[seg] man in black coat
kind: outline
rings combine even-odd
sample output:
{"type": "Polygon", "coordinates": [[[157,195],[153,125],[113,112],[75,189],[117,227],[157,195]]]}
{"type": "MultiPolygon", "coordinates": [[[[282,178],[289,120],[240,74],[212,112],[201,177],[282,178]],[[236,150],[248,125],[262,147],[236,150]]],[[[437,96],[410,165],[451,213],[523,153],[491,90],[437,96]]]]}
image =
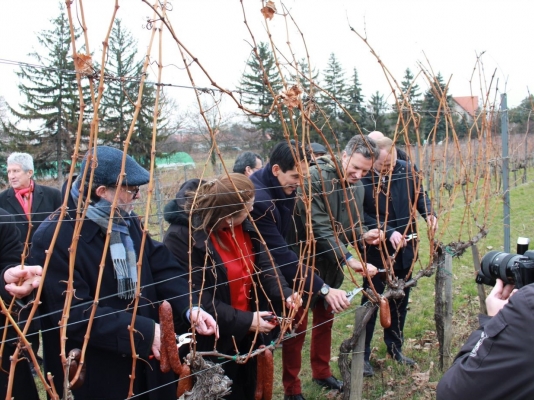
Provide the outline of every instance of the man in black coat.
{"type": "MultiPolygon", "coordinates": [[[[324,285],[324,281],[308,267],[299,265],[299,256],[289,247],[296,244],[285,242],[290,230],[296,230],[293,218],[296,190],[301,180],[301,174],[307,171],[304,155],[301,149],[290,145],[286,142],[281,142],[273,147],[269,160],[265,167],[250,176],[255,188],[255,201],[251,215],[269,250],[289,285],[299,289],[299,284],[304,280],[303,290],[305,294],[311,295],[318,294],[324,285]],[[300,165],[295,160],[295,155],[299,155],[300,165]]],[[[283,352],[283,381],[285,393],[285,399],[294,400],[304,399],[301,393],[301,383],[298,377],[300,369],[300,353],[295,355],[303,345],[307,319],[295,331],[297,337],[284,341],[283,352]]],[[[336,308],[346,308],[349,304],[346,298],[346,292],[339,289],[330,288],[324,299],[327,303],[336,308]]],[[[330,375],[324,379],[315,379],[316,383],[334,389],[340,389],[342,383],[330,375]]],[[[303,312],[302,307],[295,317],[296,321],[300,320],[303,312]]],[[[321,330],[321,326],[315,329],[321,330]]]]}
{"type": "MultiPolygon", "coordinates": [[[[25,265],[22,269],[20,265],[22,248],[19,238],[19,233],[14,223],[13,217],[4,210],[0,208],[0,272],[0,296],[8,308],[13,296],[20,300],[14,303],[14,307],[11,314],[15,321],[19,322],[20,330],[24,328],[26,319],[28,314],[27,309],[21,313],[22,308],[25,304],[24,298],[39,284],[42,270],[40,266],[25,265]]],[[[11,395],[16,399],[39,399],[30,368],[27,355],[22,350],[18,356],[19,361],[16,367],[11,395]]],[[[18,335],[10,325],[8,329],[6,339],[3,343],[2,362],[2,370],[0,370],[0,398],[6,398],[9,373],[11,365],[10,357],[13,353],[18,343],[18,335]]],[[[6,324],[6,317],[0,313],[0,337],[3,337],[6,324]]],[[[33,345],[38,343],[38,336],[34,330],[32,335],[25,336],[33,345]]]]}
{"type": "Polygon", "coordinates": [[[11,187],[0,193],[0,207],[4,209],[14,216],[18,228],[20,232],[20,239],[23,243],[27,241],[31,243],[33,234],[41,223],[54,211],[61,206],[62,202],[61,194],[58,189],[36,184],[33,178],[34,167],[32,155],[25,153],[12,153],[7,160],[7,167],[8,179],[11,187]],[[28,232],[31,220],[32,228],[28,237],[28,232]]]}
{"type": "MultiPolygon", "coordinates": [[[[122,164],[123,152],[112,147],[98,146],[95,153],[96,160],[91,195],[87,196],[90,169],[87,174],[87,181],[83,182],[80,175],[70,188],[65,187],[69,192],[68,215],[62,222],[54,247],[49,250],[56,231],[59,213],[52,214],[36,231],[31,252],[32,259],[43,265],[48,251],[52,252],[43,288],[41,308],[45,370],[53,374],[56,388],[61,396],[64,378],[60,356],[62,339],[58,323],[67,324],[65,350],[66,355],[73,348],[81,349],[87,339],[85,382],[79,388],[71,391],[76,399],[115,399],[128,397],[133,356],[138,355],[133,392],[141,399],[176,398],[176,385],[174,373],[162,373],[159,366],[160,334],[158,304],[166,299],[171,305],[176,325],[194,323],[198,334],[213,335],[217,329],[214,319],[207,313],[199,308],[197,296],[192,294],[192,309],[189,300],[188,269],[177,262],[164,245],[146,236],[142,249],[143,229],[139,218],[133,211],[134,202],[139,198],[139,187],[149,182],[149,174],[130,156],[126,157],[124,180],[121,186],[117,186],[122,164]],[[78,216],[76,210],[79,197],[90,204],[80,232],[76,232],[78,216]],[[68,311],[63,312],[67,294],[67,284],[71,273],[73,285],[72,299],[68,311]],[[139,299],[135,320],[132,320],[132,306],[137,295],[139,299]],[[133,323],[134,331],[132,344],[129,327],[133,323]],[[111,206],[116,197],[118,207],[111,206]],[[91,318],[92,323],[90,332],[88,322],[91,318]],[[77,247],[71,244],[77,239],[77,247]],[[71,256],[73,269],[69,267],[71,256]],[[139,273],[137,263],[141,265],[139,273]]],[[[92,150],[82,162],[82,174],[86,164],[90,165],[94,155],[92,150]]]]}
{"type": "MultiPolygon", "coordinates": [[[[384,137],[375,141],[380,151],[378,159],[373,163],[373,170],[361,180],[365,189],[364,206],[365,222],[369,229],[377,228],[384,229],[386,240],[378,246],[366,246],[366,261],[380,268],[387,268],[383,261],[392,259],[394,275],[400,279],[407,279],[416,258],[416,239],[409,239],[411,234],[417,234],[416,220],[413,211],[414,207],[426,219],[430,229],[435,230],[438,222],[432,212],[430,200],[425,194],[417,173],[405,162],[397,159],[396,150],[391,139],[384,137]]],[[[412,366],[416,362],[402,354],[403,331],[410,289],[406,288],[404,298],[398,301],[390,300],[391,326],[384,330],[384,339],[389,354],[398,362],[412,366]]],[[[372,376],[374,372],[369,360],[376,317],[376,312],[366,325],[366,334],[364,376],[372,376]]],[[[381,275],[377,275],[371,280],[378,293],[383,293],[386,283],[381,275]]],[[[368,281],[364,280],[364,288],[369,287],[368,281]]],[[[364,296],[362,303],[366,301],[364,296]]]]}

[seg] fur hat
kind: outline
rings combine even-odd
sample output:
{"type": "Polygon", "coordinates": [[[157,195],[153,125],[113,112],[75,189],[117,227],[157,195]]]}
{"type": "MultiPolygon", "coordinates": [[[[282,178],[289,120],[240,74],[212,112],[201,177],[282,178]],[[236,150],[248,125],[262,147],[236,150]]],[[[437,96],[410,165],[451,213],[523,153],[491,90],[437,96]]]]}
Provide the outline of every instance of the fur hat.
{"type": "MultiPolygon", "coordinates": [[[[96,151],[96,157],[97,163],[94,172],[93,182],[98,185],[102,185],[109,186],[116,185],[121,171],[123,152],[119,149],[107,146],[97,146],[96,151]]],[[[125,175],[122,182],[123,186],[139,186],[147,184],[150,179],[149,172],[137,163],[131,156],[127,155],[125,167],[125,175]]],[[[92,154],[93,149],[84,156],[80,171],[80,175],[84,173],[87,157],[92,154]]],[[[90,171],[89,168],[87,177],[89,177],[90,171]]]]}

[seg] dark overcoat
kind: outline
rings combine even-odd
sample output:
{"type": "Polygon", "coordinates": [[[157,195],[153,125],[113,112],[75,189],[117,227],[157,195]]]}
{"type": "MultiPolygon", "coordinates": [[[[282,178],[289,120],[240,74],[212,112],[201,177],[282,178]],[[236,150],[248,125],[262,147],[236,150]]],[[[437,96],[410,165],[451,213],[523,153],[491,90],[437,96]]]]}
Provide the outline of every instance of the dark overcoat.
{"type": "MultiPolygon", "coordinates": [[[[385,230],[387,251],[388,256],[396,253],[389,240],[392,234],[396,231],[407,236],[417,232],[416,220],[413,214],[416,209],[424,219],[432,213],[431,203],[423,188],[418,173],[412,169],[411,165],[402,160],[398,160],[390,176],[381,180],[379,175],[374,170],[360,180],[365,188],[364,204],[365,222],[369,229],[380,227],[385,230]],[[391,200],[392,210],[388,208],[385,195],[388,187],[391,200]],[[378,213],[376,204],[378,198],[378,213]]],[[[410,240],[397,254],[394,269],[409,269],[417,255],[415,251],[417,240],[410,240]]],[[[377,266],[383,265],[381,253],[382,249],[378,246],[366,245],[367,262],[377,266]]]]}
{"type": "MultiPolygon", "coordinates": [[[[21,260],[22,247],[19,238],[19,232],[15,226],[13,217],[4,210],[0,208],[0,295],[6,304],[6,308],[10,304],[12,297],[5,289],[4,273],[6,269],[20,264],[21,260]]],[[[12,395],[15,399],[39,399],[26,354],[20,352],[15,374],[12,395]]],[[[3,370],[0,371],[0,398],[5,398],[6,396],[8,381],[8,374],[11,366],[10,357],[13,353],[18,342],[16,333],[13,328],[9,328],[7,334],[2,355],[2,366],[3,370]]],[[[20,322],[19,326],[21,330],[23,329],[27,318],[27,312],[21,312],[21,307],[24,306],[24,302],[20,300],[14,304],[12,311],[12,315],[16,322],[20,322]]],[[[32,344],[38,342],[38,337],[36,329],[31,329],[29,333],[26,337],[32,344]]],[[[0,338],[3,338],[6,319],[4,315],[0,313],[0,338]]]]}
{"type": "MultiPolygon", "coordinates": [[[[299,258],[291,246],[293,243],[287,243],[289,232],[296,230],[293,216],[295,205],[295,193],[287,196],[282,189],[278,180],[272,173],[271,163],[267,163],[265,167],[251,175],[250,179],[255,185],[255,198],[254,207],[251,213],[256,225],[272,255],[288,283],[292,286],[296,277],[300,277],[299,268],[299,258]]],[[[320,277],[309,272],[305,287],[306,293],[312,287],[311,293],[317,293],[324,283],[320,277]]],[[[290,238],[295,238],[293,234],[290,238]]]]}
{"type": "MultiPolygon", "coordinates": [[[[30,235],[29,242],[31,243],[33,234],[39,226],[50,214],[61,206],[62,202],[61,192],[55,188],[39,185],[35,183],[33,195],[31,214],[31,222],[33,227],[30,235]]],[[[4,209],[9,213],[13,215],[17,224],[16,224],[20,232],[20,239],[23,243],[26,241],[29,225],[28,219],[23,209],[15,195],[13,187],[0,192],[0,208],[4,209]]]]}
{"type": "MultiPolygon", "coordinates": [[[[132,323],[132,300],[117,297],[117,283],[109,250],[103,267],[100,293],[96,293],[101,261],[106,238],[99,226],[91,220],[84,220],[75,251],[71,251],[76,218],[74,201],[70,197],[68,213],[59,230],[46,275],[41,306],[45,370],[53,373],[56,387],[61,394],[63,375],[60,359],[60,334],[58,327],[66,297],[67,282],[69,278],[69,256],[75,257],[73,274],[74,294],[69,311],[66,351],[83,346],[91,311],[96,307],[86,354],[87,369],[85,382],[80,389],[72,391],[76,399],[122,399],[127,397],[132,365],[132,350],[128,328],[132,323]]],[[[189,306],[189,288],[186,277],[188,272],[172,255],[164,245],[147,237],[143,252],[141,276],[141,294],[134,325],[135,331],[134,335],[135,351],[143,360],[137,360],[134,394],[149,393],[136,398],[151,399],[176,398],[176,383],[167,384],[175,379],[173,373],[161,374],[158,361],[149,358],[154,337],[154,325],[158,320],[158,304],[164,300],[170,301],[174,314],[175,324],[185,321],[185,314],[189,306]]],[[[58,213],[53,213],[35,232],[31,254],[33,262],[43,265],[58,222],[58,213]]],[[[141,251],[142,227],[138,216],[132,213],[129,222],[129,231],[138,258],[141,251]]],[[[194,305],[198,301],[193,294],[194,305]]]]}

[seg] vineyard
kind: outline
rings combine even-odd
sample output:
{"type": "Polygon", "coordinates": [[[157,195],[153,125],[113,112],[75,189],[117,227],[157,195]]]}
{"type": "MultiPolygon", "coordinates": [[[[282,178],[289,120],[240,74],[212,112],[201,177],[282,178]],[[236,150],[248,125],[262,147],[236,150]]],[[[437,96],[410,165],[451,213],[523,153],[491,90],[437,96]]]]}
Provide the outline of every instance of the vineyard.
{"type": "MultiPolygon", "coordinates": [[[[484,288],[473,281],[481,257],[489,250],[513,251],[516,238],[531,236],[534,214],[529,205],[534,193],[534,143],[528,140],[529,123],[523,133],[509,134],[506,95],[498,89],[492,75],[486,76],[482,55],[475,58],[472,79],[485,90],[473,88],[478,102],[472,114],[462,114],[451,107],[447,83],[433,71],[430,60],[422,63],[407,91],[390,72],[364,34],[352,28],[352,38],[363,43],[374,56],[395,99],[394,120],[383,133],[408,154],[414,181],[430,200],[439,224],[437,231],[430,229],[413,206],[409,217],[417,224],[416,258],[410,267],[411,277],[401,281],[412,288],[404,334],[404,352],[418,363],[412,369],[389,358],[380,326],[376,326],[371,355],[376,375],[362,380],[361,369],[346,367],[357,354],[356,346],[364,324],[360,313],[380,303],[373,286],[356,297],[348,309],[334,315],[331,365],[337,377],[344,376],[344,393],[329,392],[312,383],[309,361],[309,333],[306,340],[301,376],[303,396],[308,399],[336,398],[351,399],[434,399],[436,384],[471,331],[477,327],[477,314],[483,311],[484,288]],[[411,101],[409,89],[419,83],[428,87],[435,103],[430,111],[411,101]],[[369,306],[359,306],[362,295],[369,299],[369,306]],[[345,341],[353,337],[350,347],[345,341]],[[362,383],[351,386],[349,381],[362,383]]],[[[277,2],[265,1],[253,11],[241,5],[251,49],[261,71],[263,67],[258,36],[263,35],[252,30],[246,21],[261,19],[269,38],[267,44],[273,55],[276,77],[263,72],[263,84],[270,97],[266,108],[258,109],[245,101],[246,96],[218,85],[199,57],[183,44],[171,21],[180,4],[171,5],[165,0],[154,3],[142,1],[154,16],[147,23],[150,42],[140,76],[138,97],[130,99],[135,113],[118,145],[127,155],[139,151],[138,118],[151,118],[150,147],[139,162],[150,172],[150,183],[142,187],[134,209],[145,228],[142,239],[162,241],[168,227],[164,213],[165,206],[174,199],[183,183],[194,177],[210,182],[231,173],[238,147],[220,143],[219,123],[225,118],[219,106],[223,97],[241,117],[263,121],[275,118],[281,127],[278,131],[257,124],[258,142],[246,148],[267,157],[269,149],[278,141],[285,141],[306,154],[303,159],[295,152],[301,189],[310,186],[310,154],[305,152],[312,141],[324,145],[331,160],[341,156],[351,136],[367,136],[358,119],[360,113],[325,89],[300,62],[301,58],[310,61],[309,53],[295,54],[290,41],[306,43],[305,34],[277,42],[269,24],[274,19],[284,19],[286,25],[297,31],[299,17],[277,2]],[[210,147],[193,154],[195,167],[157,168],[158,122],[167,67],[163,61],[162,34],[176,46],[197,99],[198,114],[210,147]],[[142,101],[148,69],[157,69],[157,82],[148,84],[155,100],[148,108],[142,101]],[[209,89],[196,87],[197,80],[211,81],[209,89]],[[273,81],[281,82],[281,91],[275,91],[273,81]],[[341,131],[341,119],[351,130],[341,131]]],[[[72,41],[70,48],[75,67],[79,112],[76,136],[70,139],[71,160],[69,173],[45,184],[56,187],[63,177],[69,188],[78,173],[91,179],[98,164],[97,157],[82,170],[77,170],[86,153],[110,139],[110,132],[100,125],[103,97],[110,83],[125,78],[108,74],[107,45],[115,20],[121,15],[117,0],[114,13],[102,17],[110,19],[106,38],[92,38],[82,11],[92,4],[79,0],[73,16],[73,2],[65,1],[72,41]],[[89,52],[97,41],[104,44],[103,52],[89,52]]],[[[91,329],[98,321],[100,280],[93,297],[76,306],[89,309],[89,319],[77,320],[70,304],[77,301],[76,282],[71,275],[65,277],[64,305],[59,323],[61,362],[65,367],[63,399],[80,378],[86,354],[91,352],[91,329]],[[74,368],[68,373],[72,357],[67,352],[71,323],[83,325],[83,345],[74,368]]],[[[246,353],[197,352],[194,344],[197,336],[195,323],[187,325],[194,343],[186,350],[195,386],[181,398],[195,400],[212,380],[202,358],[217,357],[223,363],[242,362],[274,352],[274,370],[272,398],[283,398],[281,347],[294,330],[296,310],[283,307],[280,333],[262,348],[254,345],[260,330],[253,331],[254,341],[246,353]]],[[[27,321],[18,321],[16,349],[12,357],[8,381],[13,382],[16,363],[28,358],[37,372],[36,382],[42,398],[60,398],[50,378],[40,366],[30,344],[37,336],[29,322],[42,318],[38,310],[47,283],[46,274],[55,267],[50,262],[63,221],[68,221],[67,196],[57,214],[57,228],[43,267],[43,283],[35,292],[35,298],[25,307],[30,312],[27,321]]],[[[134,339],[138,306],[146,290],[139,281],[130,305],[113,313],[127,314],[130,322],[123,335],[130,335],[132,349],[140,339],[134,339]]],[[[311,273],[314,262],[309,253],[319,238],[309,229],[298,261],[311,273]]],[[[123,398],[149,396],[132,390],[138,365],[146,361],[131,351],[130,391],[123,398]]],[[[362,276],[346,268],[342,289],[348,291],[363,285],[362,276]]],[[[312,307],[302,280],[291,288],[304,300],[302,307],[312,307]]],[[[82,229],[89,203],[78,202],[76,226],[82,229]]],[[[192,287],[192,264],[188,276],[175,278],[189,280],[189,290],[202,297],[205,288],[192,287]]],[[[313,211],[306,193],[298,192],[307,215],[313,211]]],[[[352,256],[363,262],[366,254],[357,245],[350,249],[352,256]]],[[[31,255],[31,245],[26,241],[21,261],[23,266],[31,255]]],[[[75,254],[80,238],[74,234],[67,250],[75,254]]],[[[116,185],[120,187],[126,177],[126,157],[116,185]]],[[[280,269],[266,246],[272,269],[277,277],[280,269]]],[[[2,313],[9,314],[15,303],[3,300],[2,313]]],[[[263,240],[249,209],[246,217],[263,240]]],[[[386,273],[389,284],[397,281],[392,268],[386,273]]],[[[202,199],[197,189],[191,210],[202,199]]],[[[16,326],[14,316],[6,319],[5,326],[16,326]]],[[[357,218],[351,229],[361,227],[364,218],[357,218]]],[[[70,271],[76,271],[74,258],[68,260],[70,271]]],[[[158,298],[153,307],[170,299],[158,298]]],[[[116,194],[111,207],[117,207],[119,200],[116,194]]],[[[315,329],[310,318],[307,331],[315,329]]],[[[149,268],[140,261],[137,269],[149,268]]],[[[4,338],[1,351],[9,344],[4,338]]],[[[267,292],[260,284],[255,290],[267,292]]]]}

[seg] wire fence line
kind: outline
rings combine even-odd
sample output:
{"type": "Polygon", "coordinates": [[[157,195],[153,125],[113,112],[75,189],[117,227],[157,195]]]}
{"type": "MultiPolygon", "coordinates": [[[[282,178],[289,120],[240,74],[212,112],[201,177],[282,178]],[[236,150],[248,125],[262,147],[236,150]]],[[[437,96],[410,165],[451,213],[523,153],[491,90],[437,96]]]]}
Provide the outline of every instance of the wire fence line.
{"type": "MultiPolygon", "coordinates": [[[[408,145],[406,148],[421,171],[418,181],[422,183],[433,202],[437,215],[443,217],[442,230],[457,229],[450,225],[447,214],[461,203],[467,211],[462,220],[462,224],[469,225],[467,230],[458,229],[457,236],[463,240],[470,240],[479,227],[474,227],[478,221],[487,221],[490,213],[495,211],[489,209],[488,203],[502,195],[500,173],[502,163],[508,160],[501,159],[499,146],[495,144],[496,136],[493,121],[498,112],[486,119],[475,122],[469,134],[473,139],[469,141],[460,141],[455,132],[451,117],[455,113],[447,107],[446,92],[436,84],[436,78],[423,66],[420,73],[425,76],[440,103],[435,112],[443,114],[447,128],[445,137],[438,141],[437,136],[439,121],[436,115],[436,125],[428,135],[425,145],[416,147],[408,145]]],[[[314,131],[324,140],[326,132],[336,132],[335,119],[325,118],[320,124],[317,116],[326,116],[325,110],[315,110],[315,115],[299,94],[288,100],[288,84],[282,70],[278,71],[285,90],[284,96],[274,92],[270,83],[266,82],[273,100],[270,110],[262,112],[251,110],[234,96],[235,92],[219,87],[204,68],[200,68],[202,74],[213,83],[209,90],[218,91],[228,97],[248,117],[268,118],[272,113],[278,113],[284,129],[284,137],[288,140],[293,137],[298,138],[300,143],[310,144],[310,131],[314,131]],[[293,112],[297,106],[299,117],[293,112]]],[[[138,205],[138,214],[144,216],[144,222],[152,236],[161,240],[165,230],[163,206],[174,198],[180,183],[188,179],[189,171],[174,171],[171,182],[164,181],[164,174],[157,173],[151,168],[151,182],[153,190],[151,194],[143,193],[138,205]]],[[[528,180],[528,173],[532,166],[532,144],[527,142],[527,135],[518,135],[515,141],[511,141],[512,153],[510,160],[514,166],[512,170],[516,184],[526,184],[528,180]]],[[[408,124],[404,116],[399,114],[399,123],[392,135],[397,143],[408,142],[412,139],[407,136],[408,124]]],[[[79,86],[90,85],[92,93],[99,93],[95,90],[96,78],[105,76],[105,64],[100,75],[84,74],[76,70],[79,86]]],[[[63,325],[60,329],[65,329],[75,323],[89,325],[85,344],[90,343],[90,326],[95,317],[69,322],[68,315],[62,316],[63,325]]],[[[435,235],[428,233],[429,265],[421,268],[433,268],[434,244],[441,240],[440,233],[435,235]]],[[[174,36],[180,52],[195,61],[184,65],[185,69],[193,74],[190,68],[193,64],[201,66],[197,58],[188,52],[174,36]]],[[[300,263],[312,274],[313,260],[309,254],[298,254],[300,263]]],[[[217,148],[217,140],[216,129],[205,121],[214,146],[206,156],[206,161],[217,148]]],[[[419,110],[411,108],[403,101],[399,108],[402,114],[406,111],[411,114],[410,121],[419,110]]],[[[348,229],[335,230],[337,244],[339,247],[343,237],[351,235],[348,229]]],[[[319,237],[314,237],[312,232],[304,242],[288,244],[311,246],[319,237]]],[[[345,270],[345,277],[349,284],[359,284],[354,273],[345,270]]],[[[341,108],[346,105],[336,101],[330,93],[313,85],[341,108]]],[[[175,34],[164,15],[158,14],[162,25],[175,34]]],[[[84,299],[77,307],[99,306],[94,301],[84,299]]],[[[91,143],[95,146],[98,142],[98,131],[91,129],[91,143]]],[[[135,302],[131,308],[113,311],[115,313],[129,313],[138,306],[135,302]]],[[[415,129],[417,137],[412,143],[425,143],[419,131],[415,129]]],[[[191,77],[191,89],[195,90],[198,96],[203,89],[198,88],[191,77]]],[[[190,176],[205,176],[205,169],[193,172],[190,176]]],[[[295,289],[302,295],[306,295],[306,288],[301,285],[295,289]]],[[[354,246],[355,255],[364,261],[358,246],[354,246]]],[[[125,150],[132,141],[132,131],[125,141],[125,150]]],[[[220,164],[216,168],[218,174],[222,173],[221,165],[225,160],[219,159],[220,164]]],[[[66,293],[66,305],[72,299],[73,293],[66,293]]],[[[159,78],[155,86],[160,88],[166,83],[159,78]]],[[[410,218],[417,222],[417,213],[413,209],[410,218]]],[[[353,219],[359,224],[362,220],[362,216],[353,215],[353,219]]],[[[163,12],[158,4],[154,10],[157,14],[163,12]]],[[[146,64],[142,76],[143,84],[147,66],[146,64]]],[[[79,146],[74,149],[76,157],[80,150],[79,146]]],[[[302,182],[310,179],[303,173],[302,182]]],[[[321,255],[321,250],[310,255],[313,256],[321,255]]],[[[98,116],[98,110],[94,109],[95,121],[98,116]]],[[[392,92],[400,89],[392,84],[392,92]]],[[[200,111],[203,115],[206,110],[200,105],[200,111]]],[[[255,37],[251,31],[251,40],[255,43],[255,37]]],[[[272,268],[284,267],[273,263],[272,268]]],[[[132,363],[135,367],[136,358],[132,356],[132,363]]],[[[276,45],[271,42],[271,47],[276,51],[276,45]]],[[[132,317],[132,326],[135,326],[135,317],[132,317]]],[[[205,265],[199,267],[208,268],[214,265],[205,265]]],[[[157,117],[158,110],[154,110],[154,117],[157,117]]],[[[143,287],[137,295],[142,296],[143,287]]],[[[77,138],[81,137],[81,126],[77,138]]],[[[75,288],[76,282],[69,281],[75,288]]],[[[491,93],[487,92],[486,97],[490,98],[491,93]]],[[[284,14],[282,18],[288,18],[288,14],[284,14]]],[[[77,54],[73,47],[73,57],[77,54]]],[[[150,58],[150,48],[146,60],[150,58]]],[[[211,288],[204,287],[200,290],[207,290],[211,288]]],[[[180,275],[172,279],[181,279],[180,275]]],[[[189,296],[188,292],[180,296],[189,296]]],[[[163,284],[155,281],[154,285],[163,284]]],[[[112,315],[108,313],[99,317],[112,315]]],[[[276,249],[265,249],[269,252],[276,249]]],[[[77,246],[73,239],[73,247],[77,246]]],[[[333,247],[327,251],[338,249],[333,247]]],[[[48,388],[52,396],[53,390],[48,388]]],[[[37,302],[32,305],[35,309],[37,302]]],[[[339,318],[334,314],[333,319],[339,318]]],[[[265,26],[269,28],[267,20],[265,26]]],[[[274,55],[281,56],[279,52],[274,55]]],[[[490,106],[488,110],[495,109],[490,106]]],[[[307,212],[312,213],[308,207],[307,212]]]]}

